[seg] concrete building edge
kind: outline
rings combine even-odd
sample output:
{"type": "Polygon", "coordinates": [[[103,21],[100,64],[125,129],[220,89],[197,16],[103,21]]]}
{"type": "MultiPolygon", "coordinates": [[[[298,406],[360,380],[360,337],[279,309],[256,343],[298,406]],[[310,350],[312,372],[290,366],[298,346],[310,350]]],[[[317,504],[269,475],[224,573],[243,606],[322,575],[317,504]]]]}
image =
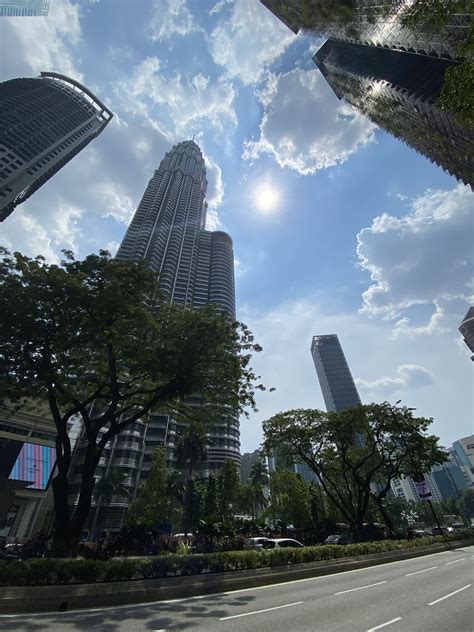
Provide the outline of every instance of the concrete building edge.
{"type": "MultiPolygon", "coordinates": [[[[325,576],[434,554],[450,550],[443,542],[442,543],[398,551],[384,552],[326,561],[315,562],[288,566],[183,577],[148,580],[137,580],[122,582],[44,586],[28,586],[2,587],[0,599],[0,615],[40,614],[87,610],[93,608],[122,607],[154,602],[216,595],[236,590],[249,589],[270,585],[325,576]]],[[[474,545],[474,538],[450,543],[451,550],[474,545]]]]}

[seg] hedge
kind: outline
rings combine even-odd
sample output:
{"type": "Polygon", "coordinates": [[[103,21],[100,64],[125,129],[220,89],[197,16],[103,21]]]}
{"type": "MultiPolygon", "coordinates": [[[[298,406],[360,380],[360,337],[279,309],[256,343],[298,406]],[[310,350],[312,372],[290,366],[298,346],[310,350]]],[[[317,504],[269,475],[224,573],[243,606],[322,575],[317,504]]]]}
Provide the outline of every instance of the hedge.
{"type": "MultiPolygon", "coordinates": [[[[160,578],[255,569],[289,565],[335,559],[388,551],[403,550],[443,542],[443,536],[435,536],[400,541],[390,540],[343,545],[326,545],[297,548],[286,548],[260,551],[235,551],[206,554],[181,555],[175,554],[144,558],[114,558],[109,560],[59,559],[0,560],[0,585],[16,586],[29,585],[50,585],[80,583],[88,583],[160,578]]],[[[450,536],[451,540],[457,540],[474,537],[474,530],[464,530],[450,536]]]]}

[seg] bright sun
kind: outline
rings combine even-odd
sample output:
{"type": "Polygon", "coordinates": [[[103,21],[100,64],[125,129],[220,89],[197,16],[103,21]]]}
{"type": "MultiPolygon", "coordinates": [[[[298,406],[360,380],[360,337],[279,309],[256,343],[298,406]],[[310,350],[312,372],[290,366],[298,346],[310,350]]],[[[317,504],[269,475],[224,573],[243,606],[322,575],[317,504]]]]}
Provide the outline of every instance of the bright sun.
{"type": "Polygon", "coordinates": [[[256,188],[255,197],[256,204],[259,209],[264,212],[268,212],[274,209],[277,205],[279,200],[279,196],[277,191],[273,187],[268,184],[263,184],[256,188]]]}

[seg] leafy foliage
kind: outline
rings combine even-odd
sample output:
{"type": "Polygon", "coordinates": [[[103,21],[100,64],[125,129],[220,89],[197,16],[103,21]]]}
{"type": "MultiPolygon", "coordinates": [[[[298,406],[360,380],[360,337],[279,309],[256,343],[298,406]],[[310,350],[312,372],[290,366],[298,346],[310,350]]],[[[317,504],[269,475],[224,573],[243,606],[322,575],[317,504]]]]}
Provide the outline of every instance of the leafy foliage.
{"type": "Polygon", "coordinates": [[[232,323],[209,306],[197,311],[167,302],[159,293],[156,278],[144,263],[116,261],[105,250],[79,261],[68,251],[60,265],[48,265],[41,256],[31,259],[19,253],[10,254],[2,248],[0,267],[0,387],[3,396],[20,408],[25,398],[47,400],[57,431],[56,449],[58,473],[53,482],[55,505],[55,538],[67,548],[78,539],[90,509],[95,470],[107,443],[133,422],[146,419],[149,412],[156,408],[175,414],[185,410],[184,401],[197,393],[209,419],[217,419],[224,409],[245,412],[255,406],[254,390],[257,378],[250,367],[251,352],[260,350],[246,326],[240,323],[232,323]],[[67,425],[75,415],[81,418],[87,440],[78,503],[71,517],[68,505],[69,472],[71,461],[71,448],[67,425]]]}
{"type": "MultiPolygon", "coordinates": [[[[274,447],[285,448],[294,462],[299,460],[307,465],[316,475],[324,491],[356,535],[361,532],[371,501],[376,502],[380,511],[384,511],[382,501],[388,492],[392,480],[406,474],[428,471],[434,464],[444,462],[448,456],[438,446],[438,438],[425,433],[432,419],[414,417],[412,409],[404,407],[392,407],[387,403],[376,405],[360,406],[338,413],[327,413],[316,410],[291,410],[274,416],[263,424],[265,438],[264,447],[269,454],[274,447]],[[378,486],[375,492],[374,483],[378,486]]],[[[384,516],[388,524],[390,517],[384,516]]]]}
{"type": "MultiPolygon", "coordinates": [[[[439,536],[401,541],[386,540],[379,542],[368,542],[343,546],[327,545],[309,547],[277,549],[266,551],[235,551],[205,554],[174,554],[163,556],[144,558],[118,558],[105,561],[87,560],[77,560],[39,559],[20,561],[0,561],[0,586],[63,584],[162,578],[172,576],[198,575],[202,573],[230,572],[314,562],[374,553],[410,549],[443,542],[443,538],[439,536]]],[[[458,541],[464,539],[472,541],[474,534],[472,529],[457,533],[449,539],[458,541]]]]}

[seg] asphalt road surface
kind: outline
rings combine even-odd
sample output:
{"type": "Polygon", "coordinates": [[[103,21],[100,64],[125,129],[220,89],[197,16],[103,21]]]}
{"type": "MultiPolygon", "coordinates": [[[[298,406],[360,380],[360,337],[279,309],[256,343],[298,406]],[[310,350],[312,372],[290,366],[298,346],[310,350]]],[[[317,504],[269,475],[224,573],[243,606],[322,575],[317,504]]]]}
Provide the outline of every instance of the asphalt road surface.
{"type": "Polygon", "coordinates": [[[0,616],[0,631],[35,631],[74,632],[78,631],[165,632],[188,630],[208,632],[373,632],[380,630],[387,632],[474,632],[474,546],[333,575],[223,593],[214,595],[127,606],[49,614],[0,616]]]}

